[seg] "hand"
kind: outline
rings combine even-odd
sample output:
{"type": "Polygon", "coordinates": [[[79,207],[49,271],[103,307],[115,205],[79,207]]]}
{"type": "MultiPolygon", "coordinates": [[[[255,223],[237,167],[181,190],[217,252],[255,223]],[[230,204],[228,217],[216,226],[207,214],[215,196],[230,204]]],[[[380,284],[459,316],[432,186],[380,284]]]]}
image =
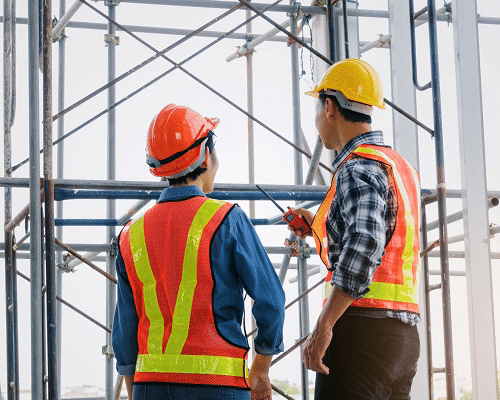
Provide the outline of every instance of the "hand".
{"type": "Polygon", "coordinates": [[[252,367],[249,373],[249,383],[251,390],[250,394],[251,400],[271,400],[272,398],[271,383],[269,379],[269,369],[271,362],[272,356],[265,356],[257,353],[253,362],[252,367]]]}
{"type": "Polygon", "coordinates": [[[308,338],[303,349],[303,362],[307,369],[329,375],[329,368],[323,364],[322,360],[329,345],[332,339],[332,330],[321,330],[316,327],[308,338]]]}
{"type": "Polygon", "coordinates": [[[250,370],[249,378],[249,382],[251,390],[250,394],[251,400],[257,400],[272,399],[272,395],[271,384],[268,374],[266,373],[253,372],[253,370],[250,370]]]}
{"type": "MultiPolygon", "coordinates": [[[[314,219],[314,214],[310,211],[306,209],[302,208],[297,208],[299,209],[293,209],[294,213],[298,214],[301,217],[307,222],[309,226],[311,226],[314,219]]],[[[289,225],[288,224],[288,228],[292,233],[301,238],[304,239],[310,236],[312,236],[312,230],[310,233],[304,234],[300,231],[295,230],[289,225]]]]}

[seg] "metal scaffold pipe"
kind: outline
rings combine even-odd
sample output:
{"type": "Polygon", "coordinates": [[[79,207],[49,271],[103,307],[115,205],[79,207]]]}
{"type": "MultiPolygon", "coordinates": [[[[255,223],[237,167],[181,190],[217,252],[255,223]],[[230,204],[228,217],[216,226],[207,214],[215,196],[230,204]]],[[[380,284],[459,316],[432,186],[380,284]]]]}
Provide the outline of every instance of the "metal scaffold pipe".
{"type": "Polygon", "coordinates": [[[60,38],[60,35],[63,30],[71,19],[82,5],[82,4],[79,0],[75,0],[73,4],[63,16],[61,17],[52,31],[52,36],[53,40],[56,40],[60,38]]]}
{"type": "MultiPolygon", "coordinates": [[[[113,320],[113,316],[116,305],[116,287],[112,283],[113,281],[116,285],[116,272],[115,268],[116,252],[110,252],[106,254],[106,270],[108,275],[114,279],[108,281],[106,285],[106,326],[112,326],[113,320]]],[[[112,181],[116,179],[116,109],[112,109],[108,114],[107,129],[108,127],[107,144],[107,179],[112,181]]],[[[105,41],[108,49],[108,65],[107,76],[108,82],[114,81],[116,77],[116,50],[119,43],[119,39],[116,35],[116,26],[112,23],[108,23],[108,33],[105,37],[105,41]]],[[[106,336],[105,367],[105,400],[113,400],[114,378],[114,364],[112,356],[112,351],[111,334],[107,331],[106,336]]],[[[108,219],[116,219],[116,200],[110,199],[107,202],[106,215],[108,219]]],[[[112,0],[105,3],[108,7],[108,15],[110,20],[116,20],[116,9],[119,3],[117,0],[112,0]]],[[[109,107],[116,103],[116,85],[113,85],[108,88],[107,95],[108,93],[107,105],[109,107]]],[[[107,242],[111,244],[116,240],[116,230],[115,226],[107,226],[106,233],[107,242]]]]}
{"type": "MultiPolygon", "coordinates": [[[[238,48],[237,51],[226,58],[226,62],[230,62],[240,57],[245,56],[249,54],[260,44],[268,40],[279,33],[280,31],[279,29],[275,28],[262,35],[255,39],[238,48]]],[[[286,29],[290,25],[290,21],[289,19],[279,25],[286,29]]]]}
{"type": "Polygon", "coordinates": [[[40,162],[39,95],[39,41],[40,35],[39,16],[40,10],[38,1],[30,1],[28,5],[29,71],[29,141],[30,163],[30,175],[29,179],[30,187],[31,231],[31,257],[30,261],[31,281],[30,285],[31,333],[31,392],[32,398],[43,399],[43,350],[42,307],[42,272],[41,268],[42,262],[41,212],[40,189],[40,162]]]}
{"type": "MultiPolygon", "coordinates": [[[[14,239],[13,231],[6,229],[12,218],[12,188],[6,187],[4,191],[4,206],[5,228],[4,232],[5,254],[6,330],[7,386],[7,399],[19,400],[19,348],[18,325],[17,280],[14,245],[14,239]]],[[[4,64],[4,173],[6,178],[10,178],[10,174],[12,150],[11,131],[14,120],[16,104],[16,15],[15,0],[4,0],[4,64]]]]}
{"type": "Polygon", "coordinates": [[[453,356],[453,349],[452,320],[450,298],[451,300],[450,287],[449,262],[447,236],[446,209],[446,191],[443,136],[442,127],[440,83],[438,55],[435,0],[428,0],[429,35],[431,70],[431,87],[433,96],[433,108],[435,140],[435,150],[437,170],[437,185],[436,189],[437,193],[439,229],[441,272],[443,319],[443,325],[445,340],[446,393],[449,400],[455,400],[455,390],[453,356]]]}
{"type": "MultiPolygon", "coordinates": [[[[66,42],[65,29],[62,29],[59,36],[58,45],[58,104],[57,112],[63,110],[65,106],[65,85],[66,63],[66,42]]],[[[58,359],[58,375],[61,376],[62,366],[62,307],[61,302],[57,302],[57,331],[58,359]]],[[[64,142],[58,147],[57,154],[57,168],[56,177],[60,179],[64,178],[64,142]]],[[[57,295],[62,298],[63,287],[62,276],[64,271],[57,269],[57,295]]],[[[65,123],[65,117],[63,116],[57,121],[57,139],[61,138],[64,134],[65,123]]],[[[64,206],[63,202],[58,202],[56,206],[56,218],[63,218],[64,214],[64,206]]],[[[60,19],[62,19],[66,12],[66,0],[59,0],[59,11],[60,19]]],[[[63,227],[56,227],[56,236],[64,241],[63,231],[63,227]]],[[[57,265],[62,264],[62,252],[56,252],[56,261],[57,265]]],[[[61,391],[61,380],[58,381],[59,386],[58,390],[61,391]]]]}
{"type": "Polygon", "coordinates": [[[45,221],[46,291],[47,333],[47,348],[48,400],[60,400],[59,390],[57,327],[57,317],[56,294],[57,288],[54,237],[55,233],[54,218],[54,189],[53,172],[52,119],[52,11],[51,0],[43,0],[43,36],[42,45],[43,69],[43,160],[45,195],[45,221]]]}

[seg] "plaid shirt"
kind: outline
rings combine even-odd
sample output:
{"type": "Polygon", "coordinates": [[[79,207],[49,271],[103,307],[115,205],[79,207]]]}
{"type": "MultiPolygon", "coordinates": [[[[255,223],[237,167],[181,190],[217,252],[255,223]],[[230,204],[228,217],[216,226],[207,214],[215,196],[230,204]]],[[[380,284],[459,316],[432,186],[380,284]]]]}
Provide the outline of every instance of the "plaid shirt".
{"type": "MultiPolygon", "coordinates": [[[[387,244],[394,233],[397,211],[397,202],[395,196],[395,189],[389,183],[387,172],[383,164],[376,161],[360,157],[354,157],[344,162],[351,152],[362,144],[384,145],[382,131],[374,131],[357,136],[347,143],[335,159],[333,165],[333,171],[337,171],[336,178],[336,193],[327,217],[326,226],[328,237],[328,252],[330,265],[334,267],[331,283],[337,285],[340,289],[356,299],[363,297],[369,290],[376,268],[380,265],[387,244]]],[[[394,318],[410,325],[420,322],[420,317],[415,314],[403,311],[359,309],[352,306],[347,312],[365,315],[394,318]]]]}

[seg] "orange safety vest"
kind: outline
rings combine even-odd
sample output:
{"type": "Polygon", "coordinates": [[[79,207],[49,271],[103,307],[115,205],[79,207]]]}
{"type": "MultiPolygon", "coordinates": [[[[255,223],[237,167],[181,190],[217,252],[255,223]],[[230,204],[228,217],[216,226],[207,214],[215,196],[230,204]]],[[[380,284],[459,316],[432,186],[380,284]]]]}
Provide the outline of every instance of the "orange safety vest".
{"type": "MultiPolygon", "coordinates": [[[[359,146],[348,156],[346,160],[356,156],[375,160],[387,166],[389,179],[395,188],[398,206],[395,230],[392,237],[385,248],[385,253],[380,264],[375,271],[372,282],[369,287],[370,291],[362,298],[353,302],[351,306],[370,308],[408,311],[419,314],[418,298],[420,257],[419,223],[420,219],[420,187],[418,171],[391,148],[364,144],[359,146]]],[[[329,190],[314,219],[312,227],[318,253],[325,265],[329,268],[328,251],[328,238],[326,228],[326,222],[331,204],[335,196],[336,188],[334,176],[329,190]]],[[[330,270],[325,281],[330,282],[332,274],[330,270]]]]}
{"type": "Polygon", "coordinates": [[[138,353],[134,382],[166,382],[188,384],[213,385],[248,388],[247,349],[231,344],[219,334],[215,322],[212,305],[212,295],[214,284],[210,259],[210,245],[214,234],[232,207],[229,203],[198,196],[182,201],[159,203],[146,212],[144,216],[126,225],[120,236],[120,249],[131,285],[138,317],[138,353]]]}

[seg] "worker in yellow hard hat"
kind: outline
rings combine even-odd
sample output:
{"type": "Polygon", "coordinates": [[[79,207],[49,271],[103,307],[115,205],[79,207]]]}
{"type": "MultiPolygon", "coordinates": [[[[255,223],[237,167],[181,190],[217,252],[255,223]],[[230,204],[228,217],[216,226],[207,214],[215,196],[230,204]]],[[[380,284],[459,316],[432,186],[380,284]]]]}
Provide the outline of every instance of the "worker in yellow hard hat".
{"type": "Polygon", "coordinates": [[[420,321],[418,300],[420,252],[419,227],[419,206],[420,190],[418,172],[404,158],[384,143],[382,132],[371,130],[371,116],[373,107],[384,108],[382,87],[376,71],[367,63],[359,59],[347,59],[333,64],[315,88],[307,94],[318,98],[316,108],[316,126],[325,148],[339,151],[333,163],[334,174],[330,189],[316,215],[305,209],[296,210],[311,226],[318,253],[328,270],[324,307],[303,349],[303,361],[307,368],[317,372],[315,391],[315,399],[359,400],[364,399],[408,399],[419,356],[419,338],[416,324],[420,321]]]}
{"type": "Polygon", "coordinates": [[[113,326],[112,339],[118,372],[125,377],[129,398],[149,400],[222,399],[246,400],[271,399],[271,386],[268,374],[272,356],[283,350],[284,294],[280,281],[249,219],[238,206],[206,197],[212,191],[219,163],[215,152],[214,131],[220,121],[215,118],[206,118],[188,107],[171,104],[161,110],[149,127],[146,147],[147,155],[146,161],[153,175],[166,178],[171,185],[163,191],[158,202],[142,216],[128,223],[121,232],[116,266],[118,281],[117,306],[113,326]],[[249,373],[247,367],[248,343],[241,327],[244,310],[243,289],[254,300],[252,311],[259,330],[254,342],[256,354],[249,373]]]}

